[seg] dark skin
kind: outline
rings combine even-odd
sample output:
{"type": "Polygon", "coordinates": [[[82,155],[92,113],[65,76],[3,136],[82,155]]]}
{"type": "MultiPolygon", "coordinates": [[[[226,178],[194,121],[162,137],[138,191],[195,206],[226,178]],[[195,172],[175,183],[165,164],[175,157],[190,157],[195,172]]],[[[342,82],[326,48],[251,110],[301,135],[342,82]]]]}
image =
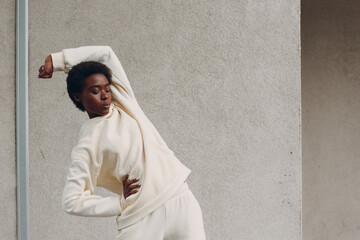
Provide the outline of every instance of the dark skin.
{"type": "MultiPolygon", "coordinates": [[[[107,79],[104,75],[100,73],[96,73],[86,77],[82,92],[73,94],[74,99],[82,104],[88,114],[89,118],[92,118],[108,114],[111,101],[111,92],[110,85],[107,79]]],[[[127,174],[122,180],[123,188],[123,192],[125,199],[130,196],[138,192],[138,190],[141,186],[140,184],[136,184],[140,179],[130,179],[127,174]]],[[[40,67],[38,77],[41,78],[51,78],[53,73],[53,67],[51,55],[48,55],[45,60],[45,64],[40,67]]]]}
{"type": "Polygon", "coordinates": [[[100,73],[96,73],[91,75],[85,79],[84,85],[81,93],[74,93],[74,99],[79,102],[83,105],[90,118],[101,116],[108,114],[111,101],[111,92],[110,85],[107,79],[104,75],[100,73]]]}

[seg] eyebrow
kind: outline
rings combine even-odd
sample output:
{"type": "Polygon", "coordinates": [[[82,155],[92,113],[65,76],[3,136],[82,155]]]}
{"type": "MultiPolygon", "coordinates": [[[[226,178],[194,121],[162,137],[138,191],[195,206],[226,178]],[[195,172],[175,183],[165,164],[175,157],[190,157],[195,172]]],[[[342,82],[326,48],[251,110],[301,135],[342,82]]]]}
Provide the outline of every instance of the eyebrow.
{"type": "MultiPolygon", "coordinates": [[[[99,85],[95,85],[88,87],[88,89],[95,87],[102,87],[99,85]]],[[[104,86],[106,86],[110,85],[110,83],[109,83],[104,86]]]]}

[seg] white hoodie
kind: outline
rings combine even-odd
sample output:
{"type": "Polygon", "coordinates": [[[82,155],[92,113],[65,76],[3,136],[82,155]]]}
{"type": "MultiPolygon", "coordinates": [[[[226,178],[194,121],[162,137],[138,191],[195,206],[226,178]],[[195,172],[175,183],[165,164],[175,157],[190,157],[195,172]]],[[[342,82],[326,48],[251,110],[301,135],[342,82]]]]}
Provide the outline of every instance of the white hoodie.
{"type": "Polygon", "coordinates": [[[54,71],[63,71],[67,72],[75,65],[84,61],[97,61],[106,65],[112,70],[112,103],[107,115],[89,119],[83,123],[80,131],[79,142],[73,149],[71,155],[71,162],[63,193],[63,209],[70,214],[85,216],[117,216],[118,229],[123,228],[136,222],[162,205],[180,188],[190,173],[190,170],[179,161],[163,140],[156,129],[145,115],[138,104],[122,66],[112,49],[107,46],[87,46],[70,49],[66,49],[61,52],[52,54],[54,71]],[[130,179],[139,178],[141,186],[139,192],[129,197],[125,200],[122,194],[122,178],[128,173],[130,179]],[[97,185],[119,194],[111,197],[104,197],[93,195],[94,190],[97,185]]]}

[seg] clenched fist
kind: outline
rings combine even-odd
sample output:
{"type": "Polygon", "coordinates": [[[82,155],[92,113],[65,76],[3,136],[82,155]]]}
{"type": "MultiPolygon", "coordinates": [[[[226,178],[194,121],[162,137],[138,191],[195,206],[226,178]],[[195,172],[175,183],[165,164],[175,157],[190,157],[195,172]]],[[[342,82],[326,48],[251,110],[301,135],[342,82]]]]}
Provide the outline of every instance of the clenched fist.
{"type": "Polygon", "coordinates": [[[50,78],[52,77],[53,69],[52,59],[51,55],[50,55],[46,57],[44,65],[43,65],[39,68],[39,72],[38,77],[41,78],[50,78]]]}

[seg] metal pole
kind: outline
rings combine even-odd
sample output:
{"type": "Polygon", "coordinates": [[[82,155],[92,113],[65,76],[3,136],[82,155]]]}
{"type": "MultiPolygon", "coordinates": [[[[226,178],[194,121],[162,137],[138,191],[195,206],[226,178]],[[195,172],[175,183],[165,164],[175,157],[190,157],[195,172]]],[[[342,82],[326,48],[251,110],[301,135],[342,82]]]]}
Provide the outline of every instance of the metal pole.
{"type": "Polygon", "coordinates": [[[29,180],[29,161],[28,138],[28,0],[17,0],[16,13],[16,122],[17,172],[17,226],[18,240],[29,240],[29,180]]]}

